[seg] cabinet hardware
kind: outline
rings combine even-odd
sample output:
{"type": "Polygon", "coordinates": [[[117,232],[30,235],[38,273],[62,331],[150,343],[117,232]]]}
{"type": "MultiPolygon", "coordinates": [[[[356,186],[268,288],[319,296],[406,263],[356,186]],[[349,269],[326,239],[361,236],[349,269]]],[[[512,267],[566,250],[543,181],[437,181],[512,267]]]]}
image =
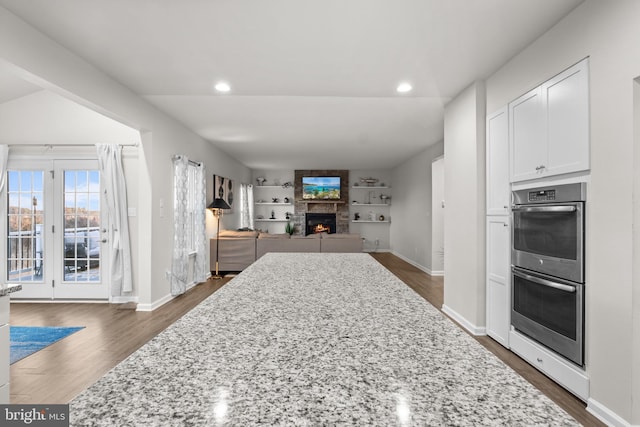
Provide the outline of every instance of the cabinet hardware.
{"type": "Polygon", "coordinates": [[[541,363],[543,362],[543,359],[538,357],[537,360],[540,364],[541,363]]]}
{"type": "Polygon", "coordinates": [[[505,227],[508,227],[509,226],[508,223],[503,223],[504,228],[505,227]]]}

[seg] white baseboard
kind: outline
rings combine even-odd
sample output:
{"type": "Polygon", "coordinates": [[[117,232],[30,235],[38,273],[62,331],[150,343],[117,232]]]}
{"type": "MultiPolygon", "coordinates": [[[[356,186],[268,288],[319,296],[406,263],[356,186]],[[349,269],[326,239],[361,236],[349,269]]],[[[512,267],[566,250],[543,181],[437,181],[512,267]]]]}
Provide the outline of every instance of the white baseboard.
{"type": "Polygon", "coordinates": [[[435,270],[431,272],[431,275],[434,276],[444,276],[444,271],[442,270],[435,270]]]}
{"type": "Polygon", "coordinates": [[[137,304],[138,302],[138,296],[112,296],[110,302],[111,303],[116,304],[120,304],[132,302],[137,304]]]}
{"type": "Polygon", "coordinates": [[[475,325],[470,322],[465,318],[458,313],[447,306],[448,305],[443,304],[442,309],[443,312],[458,323],[469,332],[473,335],[480,336],[486,335],[486,327],[483,326],[481,327],[475,325]]]}
{"type": "Polygon", "coordinates": [[[414,261],[399,253],[395,251],[390,251],[392,254],[400,258],[406,262],[410,264],[424,272],[432,276],[434,276],[433,272],[428,268],[414,261]]]}
{"type": "MultiPolygon", "coordinates": [[[[170,294],[168,294],[163,297],[155,301],[150,304],[138,304],[136,310],[137,311],[153,311],[158,308],[165,304],[175,297],[170,294]]],[[[196,281],[188,284],[185,292],[197,285],[196,281]]]]}
{"type": "Polygon", "coordinates": [[[587,411],[603,422],[609,426],[614,427],[633,427],[630,423],[623,419],[618,415],[605,406],[591,398],[589,398],[587,402],[587,411]]]}
{"type": "Polygon", "coordinates": [[[165,304],[174,298],[175,297],[170,294],[168,294],[163,297],[155,301],[150,304],[138,304],[136,310],[137,311],[153,311],[158,308],[165,304]]]}

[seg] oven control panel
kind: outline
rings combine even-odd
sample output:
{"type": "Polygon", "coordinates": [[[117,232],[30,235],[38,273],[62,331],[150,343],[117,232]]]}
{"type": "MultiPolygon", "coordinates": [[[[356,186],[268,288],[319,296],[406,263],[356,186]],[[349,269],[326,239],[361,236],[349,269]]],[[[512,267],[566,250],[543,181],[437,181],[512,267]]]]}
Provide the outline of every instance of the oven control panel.
{"type": "Polygon", "coordinates": [[[528,192],[528,198],[529,202],[538,202],[551,201],[551,202],[556,200],[556,189],[550,189],[548,190],[532,191],[528,192]]]}

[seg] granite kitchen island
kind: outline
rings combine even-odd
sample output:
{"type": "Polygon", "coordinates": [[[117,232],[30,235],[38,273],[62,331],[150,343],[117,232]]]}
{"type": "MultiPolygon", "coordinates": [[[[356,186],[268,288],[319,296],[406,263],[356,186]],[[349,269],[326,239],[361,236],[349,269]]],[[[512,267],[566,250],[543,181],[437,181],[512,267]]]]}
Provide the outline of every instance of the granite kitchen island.
{"type": "Polygon", "coordinates": [[[578,425],[566,413],[378,263],[369,254],[275,253],[267,254],[100,379],[70,403],[71,425],[102,425],[207,425],[295,425],[306,426],[329,425],[578,425]]]}

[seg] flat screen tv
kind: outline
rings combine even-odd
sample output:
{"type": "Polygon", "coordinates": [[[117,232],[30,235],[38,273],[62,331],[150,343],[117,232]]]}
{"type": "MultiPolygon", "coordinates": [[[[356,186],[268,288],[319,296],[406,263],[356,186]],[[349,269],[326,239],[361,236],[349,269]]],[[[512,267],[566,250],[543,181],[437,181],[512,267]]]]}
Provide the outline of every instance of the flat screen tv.
{"type": "Polygon", "coordinates": [[[305,200],[340,200],[340,177],[302,177],[302,195],[305,200]]]}

